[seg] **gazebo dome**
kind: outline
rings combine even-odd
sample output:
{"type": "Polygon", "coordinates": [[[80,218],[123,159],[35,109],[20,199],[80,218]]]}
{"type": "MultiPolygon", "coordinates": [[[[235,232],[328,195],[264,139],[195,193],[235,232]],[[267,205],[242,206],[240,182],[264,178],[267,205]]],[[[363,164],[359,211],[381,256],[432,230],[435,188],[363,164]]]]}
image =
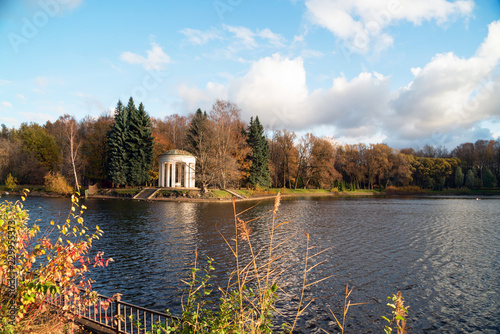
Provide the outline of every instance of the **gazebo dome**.
{"type": "Polygon", "coordinates": [[[181,155],[192,156],[194,155],[184,150],[174,149],[172,150],[170,150],[165,152],[160,156],[169,155],[181,155]]]}

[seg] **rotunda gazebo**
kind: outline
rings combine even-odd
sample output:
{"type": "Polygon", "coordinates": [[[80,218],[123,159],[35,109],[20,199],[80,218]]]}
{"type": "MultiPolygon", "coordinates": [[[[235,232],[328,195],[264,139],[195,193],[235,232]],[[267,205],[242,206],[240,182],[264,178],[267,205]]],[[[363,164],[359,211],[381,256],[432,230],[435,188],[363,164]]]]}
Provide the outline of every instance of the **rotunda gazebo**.
{"type": "Polygon", "coordinates": [[[159,187],[172,187],[195,188],[195,170],[196,158],[190,153],[186,151],[174,149],[166,152],[159,156],[159,187]]]}

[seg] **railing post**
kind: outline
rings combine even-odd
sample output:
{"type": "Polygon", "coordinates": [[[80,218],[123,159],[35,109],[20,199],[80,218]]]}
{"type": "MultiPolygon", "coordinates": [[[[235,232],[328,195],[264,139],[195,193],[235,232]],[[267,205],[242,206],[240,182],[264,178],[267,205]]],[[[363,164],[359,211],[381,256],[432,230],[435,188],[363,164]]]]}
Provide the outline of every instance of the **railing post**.
{"type": "Polygon", "coordinates": [[[117,334],[121,333],[121,321],[122,323],[121,314],[121,310],[120,305],[121,295],[122,294],[118,293],[112,296],[115,304],[115,316],[117,324],[116,328],[116,332],[117,334]]]}

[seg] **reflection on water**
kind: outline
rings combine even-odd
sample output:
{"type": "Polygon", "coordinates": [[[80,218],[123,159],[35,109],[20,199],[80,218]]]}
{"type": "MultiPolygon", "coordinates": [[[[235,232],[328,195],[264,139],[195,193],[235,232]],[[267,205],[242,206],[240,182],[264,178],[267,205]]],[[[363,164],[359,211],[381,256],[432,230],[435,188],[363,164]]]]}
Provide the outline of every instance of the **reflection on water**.
{"type": "MultiPolygon", "coordinates": [[[[382,199],[365,198],[355,199],[304,198],[283,201],[279,219],[292,221],[278,229],[283,236],[295,233],[294,237],[279,247],[278,251],[287,255],[282,259],[293,267],[284,274],[285,286],[292,295],[283,297],[278,306],[286,316],[292,314],[289,303],[299,291],[297,284],[301,274],[299,265],[304,257],[304,231],[310,234],[312,243],[319,250],[329,248],[324,257],[329,261],[311,272],[311,280],[333,277],[309,290],[309,297],[316,298],[300,323],[301,333],[321,332],[320,327],[334,333],[334,318],[329,314],[328,307],[338,314],[342,313],[343,295],[346,283],[353,287],[352,301],[368,303],[350,309],[347,332],[361,333],[381,332],[384,324],[380,316],[387,313],[386,296],[401,290],[410,309],[409,324],[413,332],[469,332],[500,333],[500,201],[496,199],[404,199],[400,198],[382,199]]],[[[91,225],[98,224],[106,233],[94,246],[115,260],[109,267],[92,273],[97,291],[107,295],[121,292],[124,300],[150,308],[178,310],[183,287],[180,280],[187,277],[197,249],[201,262],[207,255],[216,259],[218,280],[226,278],[232,267],[232,258],[220,234],[230,238],[234,235],[233,209],[231,203],[196,203],[146,202],[122,200],[86,200],[86,222],[91,225]]],[[[71,202],[60,199],[30,198],[26,204],[32,217],[46,222],[60,214],[64,220],[71,202]]],[[[268,242],[266,219],[259,219],[251,223],[256,247],[268,242]]],[[[272,201],[267,201],[245,214],[246,219],[260,216],[272,209],[272,201]]],[[[237,211],[241,211],[257,203],[237,203],[237,211]]]]}

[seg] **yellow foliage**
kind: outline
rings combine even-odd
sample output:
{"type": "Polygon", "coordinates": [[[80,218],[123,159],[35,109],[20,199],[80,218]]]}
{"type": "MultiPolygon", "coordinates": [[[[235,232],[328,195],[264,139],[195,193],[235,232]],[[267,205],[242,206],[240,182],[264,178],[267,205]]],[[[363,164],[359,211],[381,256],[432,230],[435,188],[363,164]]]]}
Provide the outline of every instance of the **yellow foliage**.
{"type": "Polygon", "coordinates": [[[65,195],[68,195],[73,193],[73,189],[69,184],[67,180],[60,173],[56,173],[50,172],[44,177],[45,181],[45,187],[46,191],[52,192],[65,195]]]}
{"type": "Polygon", "coordinates": [[[10,191],[14,190],[17,186],[17,179],[13,177],[11,173],[9,173],[6,178],[6,179],[5,183],[7,187],[10,191]]]}

